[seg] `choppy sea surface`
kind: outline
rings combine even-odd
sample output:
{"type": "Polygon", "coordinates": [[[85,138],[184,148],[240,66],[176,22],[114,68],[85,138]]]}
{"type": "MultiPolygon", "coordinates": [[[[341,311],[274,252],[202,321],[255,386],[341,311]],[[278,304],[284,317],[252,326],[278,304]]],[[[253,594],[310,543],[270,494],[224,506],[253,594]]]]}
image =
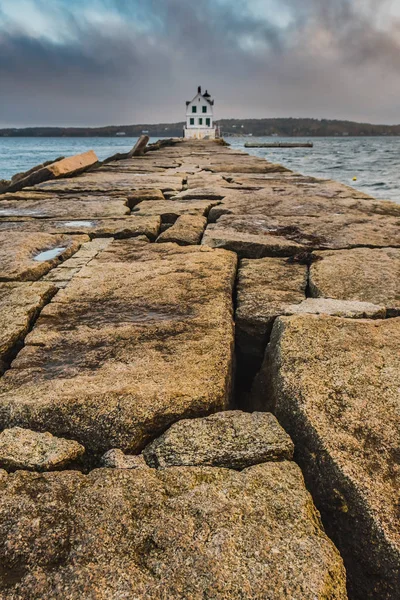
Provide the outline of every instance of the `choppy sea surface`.
{"type": "MultiPolygon", "coordinates": [[[[268,137],[258,138],[252,137],[234,138],[226,138],[232,146],[274,162],[278,162],[297,172],[318,177],[333,179],[355,187],[375,197],[400,202],[400,137],[324,138],[276,138],[268,137]],[[245,149],[243,145],[247,142],[314,142],[314,148],[278,149],[245,149]]],[[[17,172],[24,171],[35,165],[60,156],[67,156],[94,149],[101,160],[115,153],[129,150],[138,138],[119,137],[111,138],[61,138],[0,138],[0,178],[8,179],[17,172]]]]}

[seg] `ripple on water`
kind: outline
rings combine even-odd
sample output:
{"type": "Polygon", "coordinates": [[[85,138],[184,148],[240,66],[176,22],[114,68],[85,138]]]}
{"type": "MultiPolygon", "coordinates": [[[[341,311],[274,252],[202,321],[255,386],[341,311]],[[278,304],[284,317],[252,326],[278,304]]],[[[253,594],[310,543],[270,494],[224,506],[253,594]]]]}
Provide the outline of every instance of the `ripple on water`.
{"type": "Polygon", "coordinates": [[[43,261],[51,260],[57,257],[63,252],[66,250],[66,247],[57,247],[52,249],[51,249],[40,253],[33,258],[35,259],[33,260],[42,262],[43,261]]]}

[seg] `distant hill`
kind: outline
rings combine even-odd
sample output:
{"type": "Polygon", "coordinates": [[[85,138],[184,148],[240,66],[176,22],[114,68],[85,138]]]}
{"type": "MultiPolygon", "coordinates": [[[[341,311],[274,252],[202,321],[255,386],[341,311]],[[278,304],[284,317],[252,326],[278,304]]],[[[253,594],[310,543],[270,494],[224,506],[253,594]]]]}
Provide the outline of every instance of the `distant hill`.
{"type": "MultiPolygon", "coordinates": [[[[334,136],[400,136],[400,125],[377,125],[345,121],[322,119],[273,118],[269,119],[222,119],[218,121],[224,136],[239,135],[268,136],[273,135],[297,137],[334,136]]],[[[143,133],[147,133],[151,137],[178,137],[182,135],[184,122],[173,123],[125,125],[88,128],[84,127],[78,128],[40,127],[13,129],[0,129],[0,137],[113,137],[117,135],[133,137],[137,137],[143,133]]]]}

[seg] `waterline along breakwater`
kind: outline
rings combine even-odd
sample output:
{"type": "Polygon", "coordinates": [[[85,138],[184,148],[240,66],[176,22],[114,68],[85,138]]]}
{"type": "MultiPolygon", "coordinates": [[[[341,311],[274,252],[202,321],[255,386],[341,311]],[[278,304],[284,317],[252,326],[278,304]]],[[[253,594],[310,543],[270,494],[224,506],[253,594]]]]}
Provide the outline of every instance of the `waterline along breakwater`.
{"type": "Polygon", "coordinates": [[[22,189],[0,195],[0,477],[0,595],[4,600],[89,599],[252,599],[289,600],[396,599],[400,588],[399,491],[400,265],[400,204],[378,200],[343,184],[302,175],[216,142],[171,140],[132,157],[101,163],[90,153],[50,165],[8,184],[22,189]]]}

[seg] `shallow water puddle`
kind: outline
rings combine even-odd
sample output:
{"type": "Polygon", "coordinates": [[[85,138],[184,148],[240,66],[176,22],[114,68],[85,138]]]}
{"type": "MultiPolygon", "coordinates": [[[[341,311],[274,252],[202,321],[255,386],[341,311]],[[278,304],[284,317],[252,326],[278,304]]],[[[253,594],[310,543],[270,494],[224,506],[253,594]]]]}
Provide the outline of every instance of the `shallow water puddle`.
{"type": "Polygon", "coordinates": [[[53,259],[60,255],[60,254],[66,250],[66,247],[56,247],[56,248],[42,252],[36,256],[34,258],[35,261],[45,261],[53,259]]]}
{"type": "Polygon", "coordinates": [[[90,221],[70,221],[66,222],[60,223],[57,225],[60,227],[75,227],[73,226],[82,227],[94,227],[95,223],[90,221]]]}

